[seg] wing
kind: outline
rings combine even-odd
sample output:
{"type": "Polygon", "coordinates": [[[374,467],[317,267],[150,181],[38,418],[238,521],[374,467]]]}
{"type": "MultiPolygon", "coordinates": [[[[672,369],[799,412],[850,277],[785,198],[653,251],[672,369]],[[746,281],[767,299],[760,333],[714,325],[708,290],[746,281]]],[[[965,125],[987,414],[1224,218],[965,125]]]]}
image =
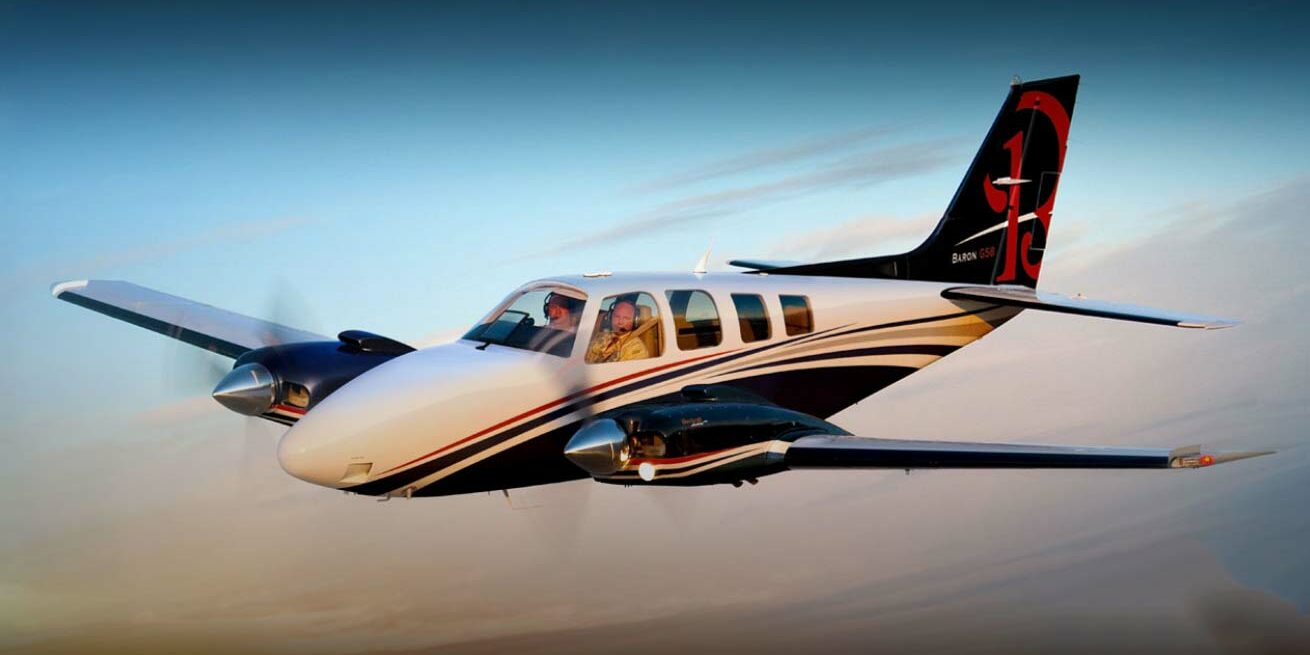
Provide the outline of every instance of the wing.
{"type": "Polygon", "coordinates": [[[944,289],[941,295],[946,299],[978,301],[1048,311],[1133,321],[1188,328],[1219,329],[1235,326],[1237,322],[1231,320],[1162,310],[1125,304],[1104,302],[1040,291],[1024,287],[996,286],[969,286],[944,289]]]}
{"type": "Polygon", "coordinates": [[[226,356],[236,358],[248,351],[261,347],[299,342],[331,340],[324,336],[239,314],[121,281],[84,280],[60,283],[52,287],[52,294],[57,298],[226,356]]]}
{"type": "Polygon", "coordinates": [[[883,468],[896,469],[941,468],[1196,468],[1268,454],[1272,451],[1224,453],[1205,453],[1198,445],[1174,449],[1062,446],[960,442],[896,440],[827,435],[817,435],[798,438],[787,450],[784,459],[788,468],[883,468]]]}

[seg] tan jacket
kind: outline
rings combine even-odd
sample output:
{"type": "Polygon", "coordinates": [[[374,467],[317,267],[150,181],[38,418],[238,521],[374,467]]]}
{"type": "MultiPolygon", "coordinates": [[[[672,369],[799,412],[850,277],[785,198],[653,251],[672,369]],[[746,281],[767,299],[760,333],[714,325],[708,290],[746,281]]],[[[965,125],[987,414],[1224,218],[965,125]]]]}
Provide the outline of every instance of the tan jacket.
{"type": "Polygon", "coordinates": [[[643,359],[650,357],[650,353],[641,338],[632,338],[634,333],[618,334],[605,330],[592,339],[587,352],[586,361],[590,363],[624,361],[643,359]]]}

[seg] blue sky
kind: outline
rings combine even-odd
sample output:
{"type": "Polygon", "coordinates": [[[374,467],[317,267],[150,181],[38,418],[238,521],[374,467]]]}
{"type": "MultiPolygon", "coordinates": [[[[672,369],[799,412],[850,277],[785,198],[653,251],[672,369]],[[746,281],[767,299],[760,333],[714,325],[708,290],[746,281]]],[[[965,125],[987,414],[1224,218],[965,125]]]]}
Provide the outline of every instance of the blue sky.
{"type": "MultiPolygon", "coordinates": [[[[1052,247],[1061,247],[1061,233],[1110,242],[1142,233],[1154,212],[1186,202],[1213,203],[1284,180],[1305,166],[1307,85],[1299,83],[1307,52],[1290,4],[1275,3],[1240,9],[1189,3],[1089,12],[1038,4],[884,8],[756,3],[703,7],[632,3],[415,5],[330,3],[312,10],[294,3],[4,4],[0,135],[8,155],[0,164],[0,213],[10,228],[5,250],[6,319],[28,342],[56,335],[67,349],[91,338],[135,351],[158,348],[151,335],[130,335],[46,302],[39,292],[54,280],[116,276],[247,313],[266,312],[272,288],[292,288],[323,332],[358,326],[409,340],[465,326],[518,282],[562,271],[687,268],[713,240],[717,260],[775,254],[794,236],[861,218],[920,219],[941,212],[1013,76],[1084,74],[1052,247]],[[805,175],[849,156],[907,164],[903,175],[864,177],[743,203],[704,202],[673,211],[688,199],[805,175]],[[663,188],[649,186],[738,158],[823,141],[847,144],[825,152],[663,188]],[[569,246],[599,233],[625,236],[569,246]]],[[[5,385],[23,406],[41,407],[25,386],[5,385]]],[[[14,352],[24,368],[41,369],[36,349],[14,352]]],[[[126,403],[140,391],[126,384],[111,404],[126,403]]]]}
{"type": "MultiPolygon", "coordinates": [[[[198,393],[177,371],[195,360],[161,337],[50,299],[50,283],[81,278],[123,279],[252,315],[267,314],[274,294],[288,295],[289,319],[324,333],[360,327],[410,341],[466,327],[511,288],[528,279],[582,270],[689,269],[712,240],[716,267],[734,257],[883,253],[916,241],[943,209],[1006,93],[1009,78],[1083,74],[1043,283],[1053,289],[1221,315],[1238,295],[1222,286],[1180,293],[1083,268],[1164,231],[1255,217],[1243,210],[1271,190],[1303,189],[1309,168],[1306,11],[1295,3],[1127,3],[1083,8],[1024,2],[882,7],[841,4],[719,3],[711,7],[657,3],[131,3],[0,2],[0,212],[7,233],[0,251],[0,318],[9,329],[0,384],[6,442],[33,456],[131,439],[141,413],[175,406],[198,393]]],[[[17,514],[23,536],[37,531],[29,516],[17,514]]],[[[219,432],[232,426],[208,415],[206,429],[219,432]]],[[[1270,203],[1283,220],[1298,204],[1270,203]]],[[[1265,301],[1293,291],[1260,287],[1265,301]]],[[[1282,261],[1290,278],[1307,270],[1282,261]]]]}

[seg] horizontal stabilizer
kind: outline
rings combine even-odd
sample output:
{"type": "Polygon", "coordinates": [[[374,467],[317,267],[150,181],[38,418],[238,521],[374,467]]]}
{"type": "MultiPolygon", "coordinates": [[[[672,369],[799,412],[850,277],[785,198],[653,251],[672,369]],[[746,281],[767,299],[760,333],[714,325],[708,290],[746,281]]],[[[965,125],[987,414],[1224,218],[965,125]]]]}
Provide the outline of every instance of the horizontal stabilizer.
{"type": "Polygon", "coordinates": [[[792,260],[753,260],[735,259],[728,261],[729,265],[742,268],[759,271],[764,271],[801,265],[803,262],[792,260]]]}
{"type": "Polygon", "coordinates": [[[876,468],[899,469],[941,468],[1197,468],[1266,454],[1270,452],[1204,453],[1196,446],[1171,450],[1146,448],[1097,447],[877,439],[847,436],[817,435],[803,437],[792,443],[785,454],[787,468],[876,468]]]}
{"type": "Polygon", "coordinates": [[[261,347],[301,342],[332,340],[323,336],[224,310],[122,281],[86,280],[58,283],[51,288],[54,297],[228,357],[236,358],[248,351],[261,347]]]}
{"type": "Polygon", "coordinates": [[[1206,316],[1175,312],[1132,305],[1091,300],[1080,297],[1072,297],[1015,286],[964,286],[945,289],[941,295],[946,299],[975,301],[1047,311],[1198,329],[1221,329],[1237,325],[1237,321],[1206,316]]]}

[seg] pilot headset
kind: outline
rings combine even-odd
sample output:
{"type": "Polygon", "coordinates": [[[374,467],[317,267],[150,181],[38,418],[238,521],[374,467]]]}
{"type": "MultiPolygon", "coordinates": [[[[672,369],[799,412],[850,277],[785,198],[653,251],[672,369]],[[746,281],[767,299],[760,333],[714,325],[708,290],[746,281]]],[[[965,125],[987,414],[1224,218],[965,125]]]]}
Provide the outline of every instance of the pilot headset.
{"type": "Polygon", "coordinates": [[[549,320],[549,306],[552,300],[557,296],[558,296],[565,301],[563,306],[571,313],[574,311],[573,303],[568,301],[575,300],[563,294],[558,294],[552,291],[548,293],[543,302],[542,310],[545,317],[549,320]]]}

